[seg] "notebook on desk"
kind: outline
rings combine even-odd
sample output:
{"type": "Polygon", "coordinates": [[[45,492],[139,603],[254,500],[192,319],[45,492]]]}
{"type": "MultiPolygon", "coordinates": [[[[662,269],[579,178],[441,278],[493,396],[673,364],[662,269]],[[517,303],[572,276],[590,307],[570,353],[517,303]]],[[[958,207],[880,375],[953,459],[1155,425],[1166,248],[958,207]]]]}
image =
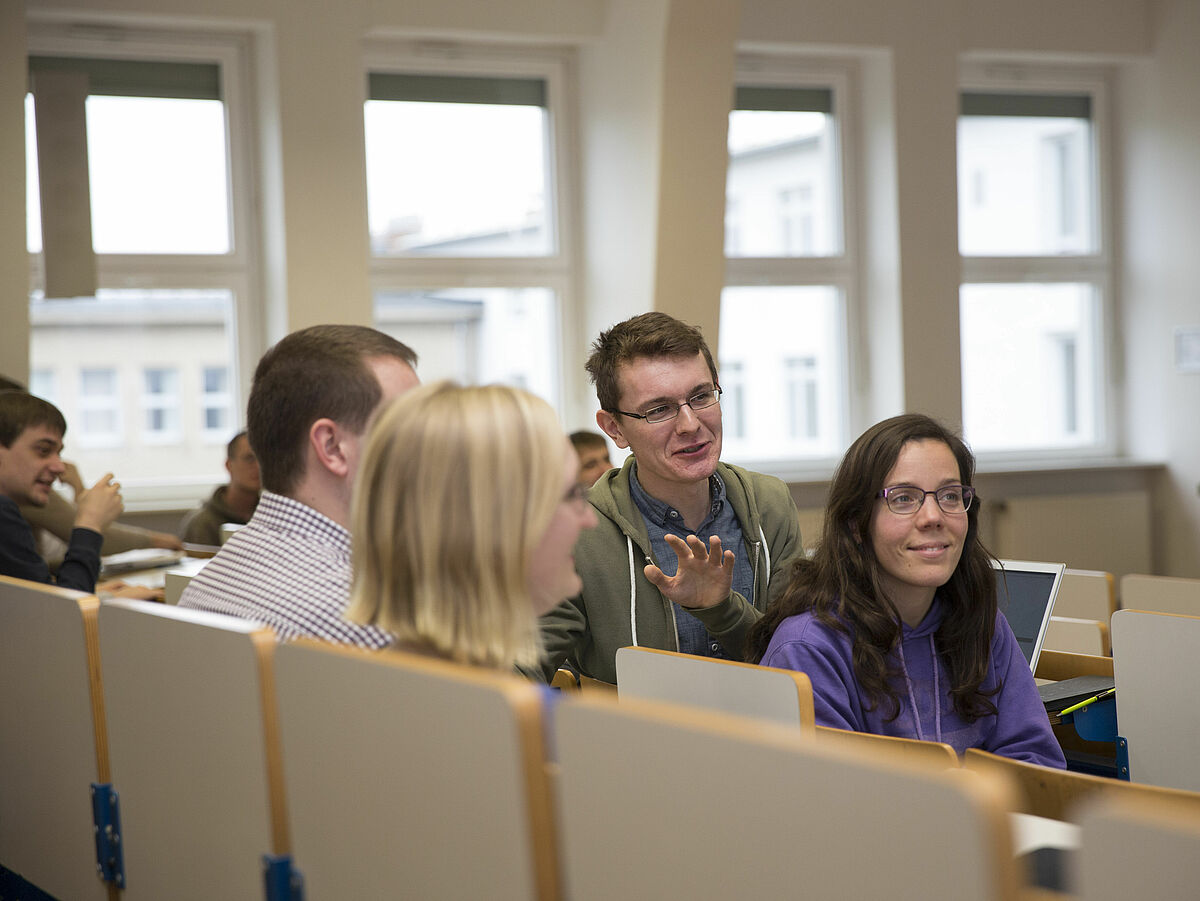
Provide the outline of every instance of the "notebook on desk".
{"type": "Polygon", "coordinates": [[[1065,569],[1065,564],[1006,560],[993,561],[997,583],[997,597],[999,609],[1005,616],[1032,671],[1036,671],[1036,665],[1065,569]]]}

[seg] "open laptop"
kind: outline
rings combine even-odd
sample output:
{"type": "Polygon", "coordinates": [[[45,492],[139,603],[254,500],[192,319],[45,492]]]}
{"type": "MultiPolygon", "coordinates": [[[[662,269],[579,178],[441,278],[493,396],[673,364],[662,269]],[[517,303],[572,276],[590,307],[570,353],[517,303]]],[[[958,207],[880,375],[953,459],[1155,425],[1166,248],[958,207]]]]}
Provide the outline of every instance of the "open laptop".
{"type": "Polygon", "coordinates": [[[1036,671],[1036,665],[1065,569],[1065,564],[1007,560],[992,561],[996,574],[998,607],[1005,616],[1032,671],[1036,671]]]}

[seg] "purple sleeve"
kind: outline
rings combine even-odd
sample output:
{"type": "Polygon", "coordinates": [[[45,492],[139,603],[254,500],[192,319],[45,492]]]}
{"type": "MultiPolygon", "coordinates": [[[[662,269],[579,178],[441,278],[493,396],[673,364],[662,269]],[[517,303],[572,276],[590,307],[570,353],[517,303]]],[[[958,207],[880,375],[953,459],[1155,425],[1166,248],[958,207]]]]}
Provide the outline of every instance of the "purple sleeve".
{"type": "Polygon", "coordinates": [[[1066,768],[1065,757],[1052,729],[1033,676],[1008,623],[1002,614],[998,614],[992,645],[992,669],[1002,685],[1002,691],[991,699],[998,709],[995,727],[982,746],[984,750],[1003,756],[1049,767],[1066,768]]]}
{"type": "Polygon", "coordinates": [[[808,676],[813,692],[815,720],[818,725],[846,730],[869,731],[864,722],[849,650],[849,637],[833,632],[806,613],[783,621],[774,633],[760,665],[802,672],[808,676]]]}

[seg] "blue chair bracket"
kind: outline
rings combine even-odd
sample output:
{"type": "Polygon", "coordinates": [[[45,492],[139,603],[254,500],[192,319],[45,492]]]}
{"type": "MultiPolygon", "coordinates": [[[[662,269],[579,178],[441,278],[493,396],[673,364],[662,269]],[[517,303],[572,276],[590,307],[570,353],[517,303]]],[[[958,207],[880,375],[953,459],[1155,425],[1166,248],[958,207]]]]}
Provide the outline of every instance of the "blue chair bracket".
{"type": "Polygon", "coordinates": [[[1118,778],[1130,782],[1129,756],[1128,741],[1125,737],[1118,735],[1116,739],[1116,757],[1118,778]]]}
{"type": "Polygon", "coordinates": [[[104,882],[111,883],[122,889],[126,887],[124,870],[119,808],[119,796],[110,783],[92,783],[90,787],[98,874],[104,882]]]}
{"type": "Polygon", "coordinates": [[[304,895],[302,874],[293,868],[291,856],[264,854],[262,860],[266,901],[303,901],[304,895]]]}

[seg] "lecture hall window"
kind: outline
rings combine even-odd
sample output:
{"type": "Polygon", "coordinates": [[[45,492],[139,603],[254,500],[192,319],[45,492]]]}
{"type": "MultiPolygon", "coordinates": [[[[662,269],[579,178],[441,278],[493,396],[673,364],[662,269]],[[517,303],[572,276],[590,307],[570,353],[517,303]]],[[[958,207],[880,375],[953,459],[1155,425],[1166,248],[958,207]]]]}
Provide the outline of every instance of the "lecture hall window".
{"type": "Polygon", "coordinates": [[[847,306],[852,302],[855,282],[853,252],[847,239],[844,116],[850,93],[849,71],[777,58],[746,58],[741,61],[734,104],[729,119],[726,194],[726,283],[721,302],[719,355],[723,369],[735,364],[739,370],[738,430],[726,433],[725,448],[729,458],[782,474],[834,460],[844,444],[847,414],[847,306]]]}
{"type": "Polygon", "coordinates": [[[1111,269],[1100,216],[1104,193],[1102,158],[1103,80],[1096,78],[1093,86],[1079,78],[1071,89],[1056,88],[1051,78],[1041,91],[1029,87],[1030,78],[1017,90],[982,78],[962,93],[958,132],[959,238],[964,274],[960,297],[964,432],[976,451],[1019,453],[1105,450],[1109,442],[1106,421],[1107,387],[1103,327],[1111,269]]]}
{"type": "MultiPolygon", "coordinates": [[[[136,502],[140,491],[188,484],[221,471],[224,448],[212,439],[211,424],[183,411],[200,410],[206,394],[201,368],[209,364],[232,374],[239,370],[234,341],[240,308],[248,300],[256,263],[245,169],[249,154],[245,128],[245,47],[236,39],[126,29],[119,46],[57,25],[31,25],[29,66],[32,90],[27,97],[28,249],[34,263],[30,306],[32,367],[55,370],[69,359],[81,374],[77,383],[63,381],[57,400],[78,438],[75,458],[86,478],[118,471],[128,498],[136,502]],[[46,298],[42,273],[42,220],[35,112],[39,76],[61,72],[85,75],[87,88],[81,118],[85,125],[93,251],[96,255],[98,286],[93,297],[46,298]]],[[[239,410],[237,380],[228,376],[222,395],[224,410],[239,410]]],[[[226,441],[237,424],[227,412],[220,425],[226,441]]]]}
{"type": "Polygon", "coordinates": [[[564,76],[568,60],[555,54],[465,48],[453,60],[439,59],[418,48],[368,54],[368,98],[365,107],[366,163],[376,326],[411,345],[419,354],[422,379],[452,378],[467,383],[502,382],[527,388],[559,407],[561,403],[561,323],[571,278],[562,202],[568,168],[563,162],[564,76]]]}

